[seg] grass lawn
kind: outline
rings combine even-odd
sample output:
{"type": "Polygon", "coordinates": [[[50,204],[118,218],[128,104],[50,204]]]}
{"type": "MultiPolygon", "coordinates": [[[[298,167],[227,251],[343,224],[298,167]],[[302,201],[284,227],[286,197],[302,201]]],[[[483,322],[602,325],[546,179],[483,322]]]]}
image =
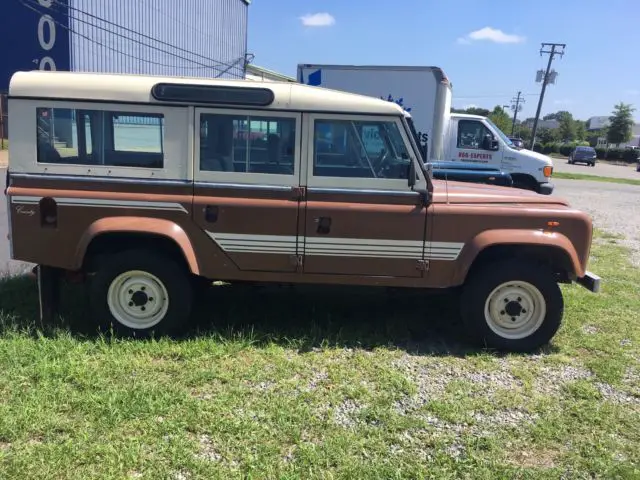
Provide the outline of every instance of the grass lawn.
{"type": "Polygon", "coordinates": [[[459,337],[460,327],[450,297],[425,298],[416,292],[391,294],[368,290],[216,287],[196,320],[198,327],[184,338],[149,341],[122,340],[91,334],[92,327],[81,321],[81,303],[75,289],[64,291],[70,317],[56,325],[39,328],[31,322],[37,311],[35,288],[28,280],[6,280],[0,287],[1,329],[0,344],[0,479],[143,478],[155,479],[308,478],[388,479],[392,478],[477,479],[640,478],[640,271],[631,267],[615,236],[597,235],[589,268],[604,277],[603,292],[597,296],[575,285],[563,287],[566,301],[565,323],[551,346],[535,355],[501,355],[465,348],[459,337]]]}
{"type": "Polygon", "coordinates": [[[554,172],[553,175],[554,178],[564,179],[581,180],[587,180],[603,182],[623,184],[640,185],[640,179],[630,179],[610,177],[576,173],[554,172]]]}

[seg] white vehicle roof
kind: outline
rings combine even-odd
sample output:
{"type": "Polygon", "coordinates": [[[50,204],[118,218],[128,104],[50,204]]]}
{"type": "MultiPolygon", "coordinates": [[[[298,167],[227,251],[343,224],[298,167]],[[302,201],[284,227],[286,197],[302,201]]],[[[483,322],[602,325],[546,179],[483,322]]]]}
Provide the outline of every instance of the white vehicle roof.
{"type": "Polygon", "coordinates": [[[451,113],[451,116],[454,116],[458,118],[470,119],[474,119],[479,120],[486,118],[482,116],[473,114],[459,113],[451,113]]]}
{"type": "Polygon", "coordinates": [[[395,103],[373,97],[288,82],[250,80],[242,79],[238,80],[156,76],[127,74],[89,73],[52,71],[16,72],[11,78],[9,90],[9,97],[60,99],[83,101],[99,101],[141,103],[170,103],[158,101],[151,93],[153,86],[159,83],[167,83],[185,85],[218,86],[230,86],[246,88],[262,87],[271,90],[275,96],[273,102],[267,106],[249,107],[253,109],[258,108],[301,111],[328,112],[350,112],[403,116],[406,112],[395,103]]]}

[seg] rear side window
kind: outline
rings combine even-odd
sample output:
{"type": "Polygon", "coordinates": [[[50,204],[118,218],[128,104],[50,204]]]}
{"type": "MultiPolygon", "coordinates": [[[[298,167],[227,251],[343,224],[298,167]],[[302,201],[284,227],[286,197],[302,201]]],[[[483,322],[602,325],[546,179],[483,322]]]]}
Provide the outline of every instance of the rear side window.
{"type": "Polygon", "coordinates": [[[164,116],[160,114],[77,109],[51,108],[37,108],[37,119],[38,163],[57,164],[96,165],[125,167],[164,168],[164,116]]]}
{"type": "Polygon", "coordinates": [[[209,114],[203,113],[200,117],[200,171],[294,175],[295,158],[296,120],[290,117],[237,115],[227,114],[209,114]]]}

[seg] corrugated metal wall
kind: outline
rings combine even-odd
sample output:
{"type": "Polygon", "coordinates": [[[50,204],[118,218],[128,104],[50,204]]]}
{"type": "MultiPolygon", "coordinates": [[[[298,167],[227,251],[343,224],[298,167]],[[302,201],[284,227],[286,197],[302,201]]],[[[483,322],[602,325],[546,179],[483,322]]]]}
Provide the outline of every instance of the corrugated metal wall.
{"type": "Polygon", "coordinates": [[[88,71],[230,78],[242,78],[244,74],[244,62],[246,51],[248,4],[242,0],[128,0],[70,0],[71,33],[71,69],[75,71],[88,71]]]}

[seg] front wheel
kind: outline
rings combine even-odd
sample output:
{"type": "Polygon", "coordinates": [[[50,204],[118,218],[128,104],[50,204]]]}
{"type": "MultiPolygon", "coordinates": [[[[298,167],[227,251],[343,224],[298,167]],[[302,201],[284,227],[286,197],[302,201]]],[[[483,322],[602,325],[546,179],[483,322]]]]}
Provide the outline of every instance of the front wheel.
{"type": "Polygon", "coordinates": [[[564,306],[561,291],[552,273],[545,268],[534,263],[517,261],[505,261],[488,265],[473,274],[464,287],[461,302],[461,310],[463,321],[474,340],[487,347],[502,350],[522,352],[530,352],[548,343],[560,327],[564,306]]]}
{"type": "Polygon", "coordinates": [[[193,295],[189,276],[185,269],[172,259],[143,250],[137,250],[115,254],[104,259],[100,264],[91,285],[91,304],[93,313],[100,324],[106,327],[111,326],[120,334],[144,337],[155,331],[162,333],[173,333],[185,325],[190,315],[193,295]]]}

